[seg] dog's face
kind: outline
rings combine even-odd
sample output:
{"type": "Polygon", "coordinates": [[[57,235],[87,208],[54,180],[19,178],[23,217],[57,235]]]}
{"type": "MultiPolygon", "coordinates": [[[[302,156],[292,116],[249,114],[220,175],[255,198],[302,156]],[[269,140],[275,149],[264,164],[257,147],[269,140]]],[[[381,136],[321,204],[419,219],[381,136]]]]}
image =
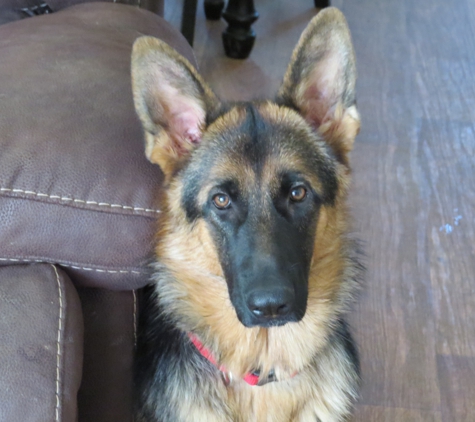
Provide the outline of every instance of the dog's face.
{"type": "Polygon", "coordinates": [[[292,321],[299,321],[305,313],[307,298],[309,265],[313,255],[315,231],[321,206],[333,204],[337,182],[335,165],[325,145],[296,112],[268,102],[233,106],[203,135],[202,144],[178,176],[183,182],[182,203],[189,220],[204,219],[217,249],[228,287],[230,297],[240,320],[246,326],[262,326],[279,325],[292,321]]]}
{"type": "MultiPolygon", "coordinates": [[[[348,180],[348,154],[359,128],[359,118],[355,106],[355,64],[349,33],[343,16],[334,8],[324,10],[311,22],[295,50],[276,101],[232,104],[222,104],[187,61],[161,41],[148,37],[137,39],[132,58],[132,70],[135,105],[146,133],[146,154],[151,161],[160,165],[166,177],[168,223],[190,227],[188,234],[197,226],[213,246],[219,263],[216,273],[224,275],[230,298],[239,319],[245,327],[259,326],[268,327],[299,321],[304,317],[308,298],[309,271],[319,245],[316,228],[327,223],[321,219],[321,212],[336,207],[345,193],[348,180]]],[[[203,260],[202,250],[195,258],[203,260]]],[[[184,234],[182,242],[188,242],[184,234]]]]}

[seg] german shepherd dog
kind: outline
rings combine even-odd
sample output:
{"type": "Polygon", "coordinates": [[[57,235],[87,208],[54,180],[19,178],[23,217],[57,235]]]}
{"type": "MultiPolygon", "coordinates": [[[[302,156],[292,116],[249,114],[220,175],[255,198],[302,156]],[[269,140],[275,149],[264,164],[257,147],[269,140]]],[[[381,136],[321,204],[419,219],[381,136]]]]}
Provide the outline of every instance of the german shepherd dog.
{"type": "Polygon", "coordinates": [[[361,275],[357,247],[349,232],[346,200],[350,181],[349,154],[360,125],[355,99],[355,59],[348,28],[342,13],[333,7],[321,11],[309,24],[296,47],[275,101],[222,103],[188,61],[160,40],[143,36],[135,42],[132,55],[132,82],[135,106],[145,132],[145,154],[151,162],[159,165],[165,176],[163,207],[159,220],[153,288],[141,315],[135,379],[136,399],[135,422],[331,422],[348,420],[357,393],[359,378],[357,353],[344,319],[361,275]]]}

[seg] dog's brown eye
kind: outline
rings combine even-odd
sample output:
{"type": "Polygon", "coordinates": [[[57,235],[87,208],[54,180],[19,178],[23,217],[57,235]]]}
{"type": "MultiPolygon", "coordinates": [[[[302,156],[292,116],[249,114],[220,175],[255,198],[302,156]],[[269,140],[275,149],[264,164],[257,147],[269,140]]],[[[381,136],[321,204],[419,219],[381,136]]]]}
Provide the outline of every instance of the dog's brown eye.
{"type": "Polygon", "coordinates": [[[306,197],[307,193],[307,191],[303,186],[299,186],[291,189],[290,196],[291,200],[295,202],[299,202],[303,201],[306,197]]]}
{"type": "Polygon", "coordinates": [[[230,200],[229,196],[225,194],[220,193],[213,196],[213,202],[215,206],[219,209],[224,209],[228,207],[231,201],[230,200]]]}

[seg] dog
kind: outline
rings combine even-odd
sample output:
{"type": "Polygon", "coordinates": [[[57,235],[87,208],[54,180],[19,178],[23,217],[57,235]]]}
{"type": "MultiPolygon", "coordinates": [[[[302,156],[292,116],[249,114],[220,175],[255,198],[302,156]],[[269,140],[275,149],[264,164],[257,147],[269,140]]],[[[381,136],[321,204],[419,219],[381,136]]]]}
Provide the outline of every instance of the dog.
{"type": "Polygon", "coordinates": [[[345,319],[361,280],[358,243],[350,233],[347,199],[350,179],[349,155],[360,126],[355,97],[356,66],[349,30],[343,14],[333,7],[320,11],[305,29],[295,49],[275,100],[229,103],[220,101],[191,64],[165,43],[152,37],[137,38],[132,51],[132,84],[135,107],[145,133],[145,154],[151,162],[159,165],[164,173],[163,205],[158,223],[153,282],[140,315],[135,371],[135,422],[332,422],[348,420],[358,392],[359,368],[357,352],[345,319]]]}

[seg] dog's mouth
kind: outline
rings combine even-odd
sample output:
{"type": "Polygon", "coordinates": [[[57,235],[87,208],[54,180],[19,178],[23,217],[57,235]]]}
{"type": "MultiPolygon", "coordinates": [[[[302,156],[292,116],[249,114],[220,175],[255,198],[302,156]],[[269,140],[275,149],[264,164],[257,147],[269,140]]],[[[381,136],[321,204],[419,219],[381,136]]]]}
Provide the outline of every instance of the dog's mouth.
{"type": "Polygon", "coordinates": [[[300,308],[295,307],[284,314],[275,314],[270,313],[266,314],[257,314],[248,308],[238,307],[235,306],[236,313],[239,320],[245,327],[250,328],[256,327],[265,328],[280,327],[290,323],[295,323],[301,321],[305,314],[306,307],[300,308]]]}
{"type": "Polygon", "coordinates": [[[285,321],[279,320],[272,320],[264,322],[260,322],[255,324],[250,327],[252,327],[256,326],[261,328],[265,328],[280,327],[292,322],[298,322],[296,318],[292,320],[285,321]]]}
{"type": "Polygon", "coordinates": [[[283,326],[291,322],[297,322],[295,321],[290,321],[292,320],[287,321],[275,320],[271,320],[271,321],[260,323],[259,326],[263,328],[267,328],[283,326]]]}

